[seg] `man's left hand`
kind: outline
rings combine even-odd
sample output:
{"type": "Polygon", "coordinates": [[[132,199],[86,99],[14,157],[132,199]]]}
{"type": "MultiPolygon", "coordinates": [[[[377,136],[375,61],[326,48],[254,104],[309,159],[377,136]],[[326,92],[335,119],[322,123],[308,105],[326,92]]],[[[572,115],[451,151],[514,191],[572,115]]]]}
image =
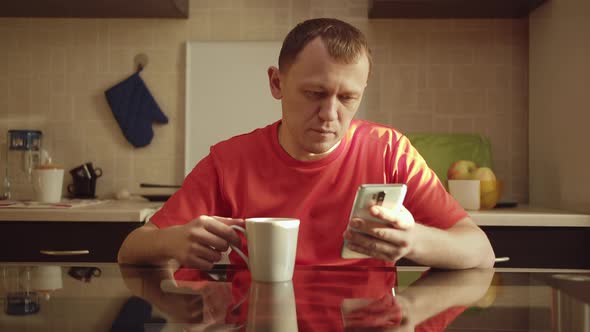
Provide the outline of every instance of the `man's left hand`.
{"type": "Polygon", "coordinates": [[[349,249],[376,258],[392,261],[396,261],[407,255],[413,250],[414,244],[415,222],[413,216],[403,205],[399,211],[395,211],[375,205],[369,208],[371,215],[381,220],[383,223],[374,222],[357,218],[353,218],[344,234],[344,238],[348,241],[347,245],[349,249]]]}

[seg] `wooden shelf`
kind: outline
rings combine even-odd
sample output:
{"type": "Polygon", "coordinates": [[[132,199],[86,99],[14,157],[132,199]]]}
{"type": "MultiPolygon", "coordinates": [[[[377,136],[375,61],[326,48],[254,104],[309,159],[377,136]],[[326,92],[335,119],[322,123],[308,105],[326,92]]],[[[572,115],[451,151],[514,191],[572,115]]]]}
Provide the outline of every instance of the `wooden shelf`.
{"type": "Polygon", "coordinates": [[[72,18],[76,17],[83,18],[188,18],[189,12],[189,4],[188,0],[19,0],[5,1],[0,10],[0,17],[51,17],[72,18]]]}
{"type": "Polygon", "coordinates": [[[382,18],[520,18],[528,16],[529,13],[547,0],[373,0],[369,12],[369,18],[377,19],[382,18]]]}

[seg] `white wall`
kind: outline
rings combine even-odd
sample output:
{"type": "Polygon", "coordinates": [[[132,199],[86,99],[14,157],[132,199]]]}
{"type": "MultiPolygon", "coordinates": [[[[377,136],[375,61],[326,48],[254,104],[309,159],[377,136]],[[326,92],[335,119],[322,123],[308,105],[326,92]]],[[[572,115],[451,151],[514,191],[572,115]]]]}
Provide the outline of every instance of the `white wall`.
{"type": "Polygon", "coordinates": [[[590,0],[549,0],[530,15],[530,55],[529,66],[530,78],[529,89],[530,173],[530,205],[542,205],[590,214],[590,149],[588,145],[590,139],[590,0]]]}

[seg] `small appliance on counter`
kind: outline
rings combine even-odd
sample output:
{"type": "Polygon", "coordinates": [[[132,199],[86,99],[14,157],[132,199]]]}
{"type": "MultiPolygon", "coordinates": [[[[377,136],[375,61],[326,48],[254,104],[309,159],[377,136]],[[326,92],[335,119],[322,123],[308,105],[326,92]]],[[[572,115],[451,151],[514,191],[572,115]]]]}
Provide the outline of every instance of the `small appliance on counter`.
{"type": "Polygon", "coordinates": [[[32,198],[30,197],[14,197],[20,194],[23,196],[32,196],[32,188],[31,184],[33,169],[42,164],[43,160],[48,154],[42,149],[42,139],[43,135],[40,130],[9,130],[7,136],[7,141],[6,154],[4,164],[4,178],[2,184],[2,190],[0,199],[13,199],[32,198]]]}

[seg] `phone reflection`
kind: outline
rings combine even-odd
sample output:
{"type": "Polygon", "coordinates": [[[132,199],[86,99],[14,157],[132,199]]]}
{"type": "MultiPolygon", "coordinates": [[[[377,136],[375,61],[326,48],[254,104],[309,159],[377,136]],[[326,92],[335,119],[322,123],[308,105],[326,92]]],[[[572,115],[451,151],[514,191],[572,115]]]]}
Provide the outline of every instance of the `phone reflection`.
{"type": "Polygon", "coordinates": [[[182,270],[137,268],[121,265],[121,271],[127,286],[134,295],[142,298],[157,308],[165,317],[167,324],[179,326],[188,331],[349,331],[364,330],[413,331],[442,331],[471,304],[476,302],[486,293],[493,276],[493,270],[431,271],[418,272],[418,278],[410,284],[397,288],[397,273],[392,270],[368,268],[298,267],[292,281],[280,283],[260,283],[251,281],[249,272],[245,270],[222,269],[205,272],[187,269],[182,270]]]}

